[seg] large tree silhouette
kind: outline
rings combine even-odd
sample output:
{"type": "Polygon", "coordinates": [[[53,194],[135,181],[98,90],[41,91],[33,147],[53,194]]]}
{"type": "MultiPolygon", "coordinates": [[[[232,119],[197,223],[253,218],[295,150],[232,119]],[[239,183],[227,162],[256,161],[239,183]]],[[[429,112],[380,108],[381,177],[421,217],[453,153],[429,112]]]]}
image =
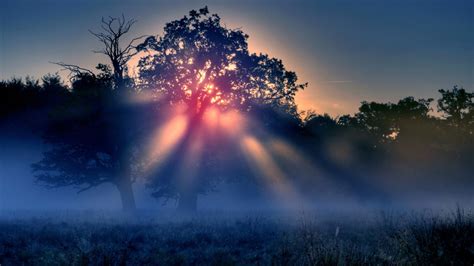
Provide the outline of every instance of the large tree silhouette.
{"type": "Polygon", "coordinates": [[[271,106],[292,114],[296,114],[295,93],[307,85],[297,83],[297,75],[293,72],[286,70],[281,60],[262,54],[249,54],[247,41],[248,36],[240,30],[229,29],[221,25],[220,17],[216,14],[210,14],[206,6],[198,11],[193,10],[183,18],[166,24],[163,37],[156,39],[149,38],[144,44],[154,53],[140,61],[140,80],[144,89],[153,91],[161,96],[160,104],[170,106],[184,106],[190,122],[178,148],[168,161],[168,169],[167,173],[157,173],[150,183],[156,197],[173,197],[179,199],[179,209],[196,210],[197,194],[206,191],[215,179],[212,175],[212,148],[213,142],[208,140],[206,148],[211,157],[203,158],[204,163],[198,165],[194,171],[200,173],[198,178],[184,177],[184,181],[169,175],[182,165],[179,158],[183,158],[202,124],[203,117],[207,109],[213,108],[220,111],[237,110],[244,113],[256,110],[256,106],[271,106]]]}

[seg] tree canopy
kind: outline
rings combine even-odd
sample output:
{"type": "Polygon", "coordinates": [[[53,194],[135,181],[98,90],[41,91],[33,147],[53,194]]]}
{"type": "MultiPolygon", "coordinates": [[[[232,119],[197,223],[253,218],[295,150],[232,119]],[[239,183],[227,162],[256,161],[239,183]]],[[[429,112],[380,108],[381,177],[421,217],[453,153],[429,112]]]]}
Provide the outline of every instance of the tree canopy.
{"type": "Polygon", "coordinates": [[[298,84],[296,73],[286,70],[281,60],[262,54],[250,54],[247,43],[248,35],[238,29],[229,29],[221,25],[221,18],[216,14],[211,15],[206,7],[197,11],[191,11],[187,17],[166,24],[163,36],[158,39],[148,39],[146,43],[153,51],[153,55],[143,58],[140,63],[140,80],[144,87],[165,95],[170,104],[186,103],[192,109],[204,109],[211,104],[220,108],[235,108],[246,111],[252,104],[277,104],[295,108],[294,97],[297,91],[304,88],[307,84],[298,84]]]}

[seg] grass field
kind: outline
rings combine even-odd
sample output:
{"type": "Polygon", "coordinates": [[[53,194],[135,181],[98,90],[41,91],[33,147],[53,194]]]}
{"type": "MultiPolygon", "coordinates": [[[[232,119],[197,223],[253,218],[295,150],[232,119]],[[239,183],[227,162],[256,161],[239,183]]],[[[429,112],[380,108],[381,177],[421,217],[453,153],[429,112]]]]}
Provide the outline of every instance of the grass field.
{"type": "Polygon", "coordinates": [[[203,212],[193,216],[179,216],[168,213],[157,215],[150,212],[141,212],[131,217],[116,213],[88,211],[78,212],[34,213],[5,212],[0,217],[0,265],[7,265],[395,265],[474,265],[474,217],[472,213],[458,209],[452,212],[434,213],[429,211],[401,213],[397,212],[337,213],[301,212],[280,214],[276,213],[231,213],[203,212]]]}

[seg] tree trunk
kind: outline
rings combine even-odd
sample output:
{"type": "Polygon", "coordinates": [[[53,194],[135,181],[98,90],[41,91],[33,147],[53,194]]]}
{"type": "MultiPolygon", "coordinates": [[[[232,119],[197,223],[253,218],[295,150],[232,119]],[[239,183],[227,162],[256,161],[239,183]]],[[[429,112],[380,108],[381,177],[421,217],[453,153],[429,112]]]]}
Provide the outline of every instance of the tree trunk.
{"type": "Polygon", "coordinates": [[[129,135],[130,131],[127,123],[130,119],[128,110],[123,106],[120,98],[124,96],[119,94],[119,99],[115,110],[116,118],[115,117],[113,128],[115,132],[115,138],[119,144],[116,151],[116,156],[118,164],[117,167],[117,182],[119,191],[121,195],[122,205],[123,211],[132,212],[136,210],[136,205],[133,190],[132,183],[131,154],[131,143],[129,135]]]}
{"type": "Polygon", "coordinates": [[[197,210],[197,196],[198,198],[197,191],[193,190],[186,190],[181,193],[180,194],[179,202],[178,205],[178,209],[179,211],[189,213],[198,211],[197,210]]]}
{"type": "Polygon", "coordinates": [[[122,179],[117,186],[120,193],[122,203],[122,207],[123,211],[130,212],[132,212],[136,210],[136,206],[134,196],[132,185],[132,183],[129,178],[128,176],[122,176],[122,179]]]}
{"type": "Polygon", "coordinates": [[[136,210],[136,206],[134,196],[132,184],[131,173],[131,167],[127,155],[129,154],[126,148],[122,147],[119,151],[120,157],[119,161],[119,165],[117,175],[117,186],[121,196],[122,204],[123,211],[132,212],[136,210]]]}

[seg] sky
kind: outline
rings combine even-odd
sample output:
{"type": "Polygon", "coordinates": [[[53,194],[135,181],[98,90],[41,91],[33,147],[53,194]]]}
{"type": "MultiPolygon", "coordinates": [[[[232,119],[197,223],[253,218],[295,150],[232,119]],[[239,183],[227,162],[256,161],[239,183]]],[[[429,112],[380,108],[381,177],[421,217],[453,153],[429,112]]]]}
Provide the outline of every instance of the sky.
{"type": "Polygon", "coordinates": [[[101,48],[99,43],[87,30],[99,30],[101,16],[119,16],[123,13],[126,17],[138,19],[129,37],[139,36],[143,34],[160,35],[166,22],[181,18],[191,10],[208,6],[211,13],[218,13],[227,27],[241,29],[250,36],[249,47],[252,52],[262,52],[281,59],[287,68],[296,72],[301,82],[308,82],[309,86],[295,98],[300,110],[312,109],[319,113],[328,113],[334,116],[355,113],[361,101],[395,101],[408,95],[418,98],[438,97],[437,90],[450,88],[455,84],[472,91],[474,72],[474,18],[473,11],[474,1],[468,0],[396,0],[370,0],[352,1],[346,0],[310,1],[290,0],[186,1],[143,0],[131,1],[92,0],[2,0],[0,7],[0,79],[30,75],[39,79],[43,74],[59,72],[59,67],[50,63],[60,61],[91,68],[99,62],[106,62],[106,58],[90,51],[101,48]]]}

